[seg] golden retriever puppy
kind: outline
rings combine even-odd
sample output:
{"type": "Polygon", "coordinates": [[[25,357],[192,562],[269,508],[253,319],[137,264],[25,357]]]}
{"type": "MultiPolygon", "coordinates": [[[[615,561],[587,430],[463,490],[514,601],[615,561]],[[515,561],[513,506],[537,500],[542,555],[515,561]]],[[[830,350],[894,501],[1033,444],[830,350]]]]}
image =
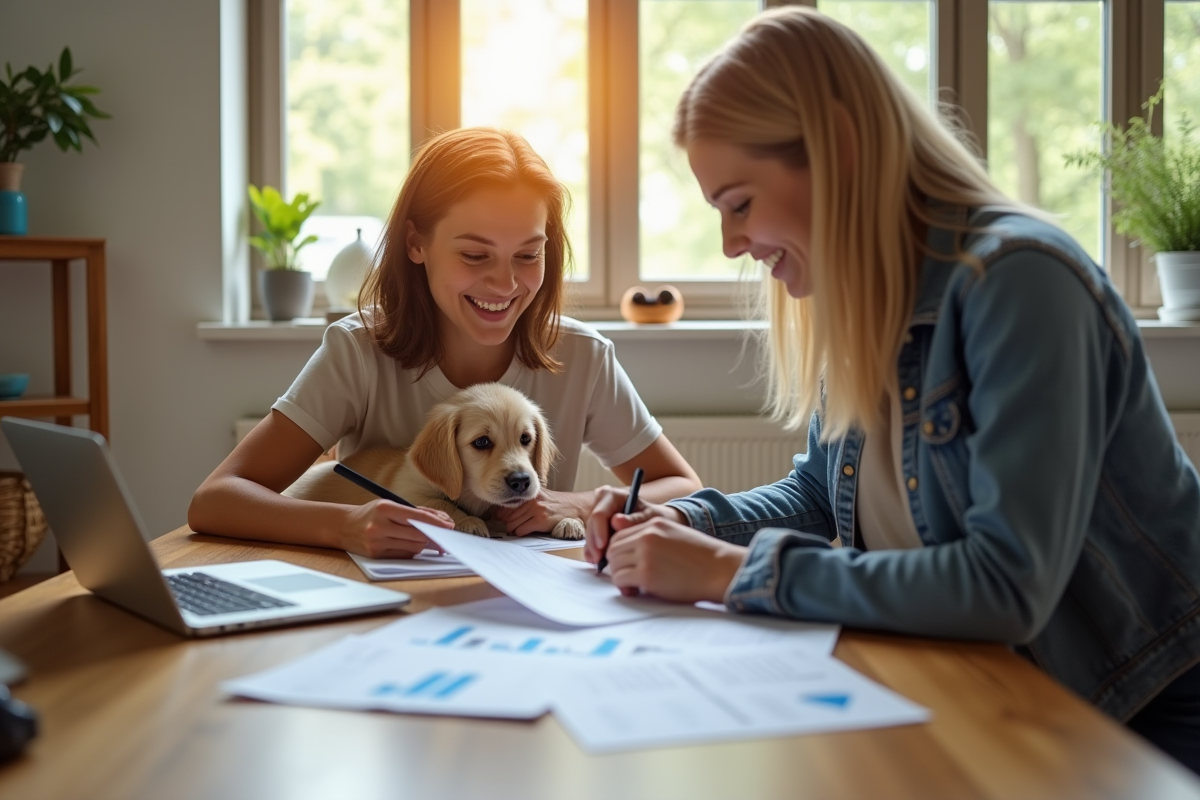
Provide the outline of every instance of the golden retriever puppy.
{"type": "MultiPolygon", "coordinates": [[[[540,408],[520,392],[495,382],[465,388],[431,410],[422,429],[409,451],[392,448],[376,448],[358,451],[342,463],[396,493],[413,504],[447,512],[454,520],[456,530],[482,536],[489,536],[488,513],[496,506],[516,506],[537,497],[558,454],[540,408]]],[[[301,499],[352,504],[368,503],[376,497],[333,472],[334,460],[311,466],[284,494],[301,499]]],[[[559,539],[583,539],[585,527],[579,519],[561,519],[549,534],[559,539]]]]}

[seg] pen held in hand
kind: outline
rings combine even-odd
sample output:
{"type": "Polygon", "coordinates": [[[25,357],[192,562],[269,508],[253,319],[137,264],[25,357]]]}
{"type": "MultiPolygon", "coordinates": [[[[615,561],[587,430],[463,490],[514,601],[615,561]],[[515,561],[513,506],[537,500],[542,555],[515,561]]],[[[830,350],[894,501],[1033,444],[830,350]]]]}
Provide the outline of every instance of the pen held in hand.
{"type": "Polygon", "coordinates": [[[378,497],[412,508],[416,508],[416,506],[395,493],[339,462],[334,465],[334,472],[345,478],[378,497]]]}
{"type": "MultiPolygon", "coordinates": [[[[380,498],[388,500],[410,508],[418,508],[414,504],[395,493],[341,463],[337,461],[333,468],[334,472],[380,498]]],[[[443,552],[441,548],[435,544],[439,555],[443,552]]]]}
{"type": "MultiPolygon", "coordinates": [[[[638,495],[644,475],[643,469],[639,467],[635,469],[629,493],[627,497],[623,512],[627,516],[632,514],[636,508],[638,500],[638,495]]],[[[597,565],[597,575],[601,574],[608,564],[607,555],[607,543],[605,549],[597,565]]],[[[609,540],[611,542],[612,531],[610,525],[609,540]]]]}

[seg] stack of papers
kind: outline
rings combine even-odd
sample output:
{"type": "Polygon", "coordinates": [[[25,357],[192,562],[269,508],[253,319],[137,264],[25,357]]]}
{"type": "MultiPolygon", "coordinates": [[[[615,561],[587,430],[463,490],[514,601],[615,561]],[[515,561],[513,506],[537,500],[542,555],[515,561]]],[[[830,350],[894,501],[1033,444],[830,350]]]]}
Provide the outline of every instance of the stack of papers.
{"type": "Polygon", "coordinates": [[[222,688],[233,694],[265,701],[323,707],[532,720],[551,710],[585,751],[598,753],[693,743],[917,723],[929,720],[930,713],[831,658],[838,627],[730,614],[723,611],[622,597],[609,580],[588,565],[451,531],[423,527],[425,533],[509,597],[426,611],[360,636],[350,636],[308,656],[267,671],[225,683],[222,688]]]}
{"type": "MultiPolygon", "coordinates": [[[[380,581],[467,576],[473,575],[474,571],[452,555],[439,553],[435,550],[426,549],[411,559],[375,559],[347,552],[369,580],[380,581]]],[[[548,536],[536,535],[521,536],[492,536],[493,540],[541,552],[582,547],[582,541],[556,539],[548,536]]]]}

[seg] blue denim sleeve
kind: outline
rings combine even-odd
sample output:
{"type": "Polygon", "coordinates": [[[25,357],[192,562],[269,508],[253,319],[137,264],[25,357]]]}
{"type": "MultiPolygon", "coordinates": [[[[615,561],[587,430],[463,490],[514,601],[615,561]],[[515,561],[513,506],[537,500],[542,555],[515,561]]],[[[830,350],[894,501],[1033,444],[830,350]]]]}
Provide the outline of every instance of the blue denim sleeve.
{"type": "MultiPolygon", "coordinates": [[[[1016,250],[997,259],[983,276],[944,303],[939,324],[957,325],[969,388],[966,404],[974,429],[955,441],[967,469],[962,531],[938,544],[911,550],[873,551],[820,548],[809,537],[789,531],[763,530],[751,543],[745,562],[725,597],[731,609],[922,635],[1023,643],[1037,635],[1059,602],[1080,555],[1098,486],[1109,415],[1119,414],[1121,371],[1108,368],[1123,356],[1108,327],[1098,298],[1070,264],[1038,250],[1016,250]]],[[[922,481],[936,480],[936,475],[920,475],[922,481]]]]}
{"type": "Polygon", "coordinates": [[[691,527],[735,544],[746,545],[764,526],[808,531],[830,540],[836,533],[827,486],[827,449],[820,441],[820,417],[814,412],[809,425],[807,452],[793,457],[793,471],[785,478],[776,483],[728,496],[712,489],[706,489],[667,503],[685,513],[691,527]]]}

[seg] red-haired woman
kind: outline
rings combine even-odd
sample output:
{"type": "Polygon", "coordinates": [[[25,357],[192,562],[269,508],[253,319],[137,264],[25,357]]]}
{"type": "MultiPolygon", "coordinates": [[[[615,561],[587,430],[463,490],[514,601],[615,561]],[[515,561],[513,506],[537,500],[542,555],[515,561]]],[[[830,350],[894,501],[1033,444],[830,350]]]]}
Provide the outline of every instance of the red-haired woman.
{"type": "Polygon", "coordinates": [[[339,459],[370,446],[410,447],[430,408],[462,387],[495,380],[522,391],[543,409],[563,458],[538,498],[499,513],[511,533],[549,531],[561,518],[587,518],[594,502],[593,492],[571,492],[583,443],[624,482],[630,482],[636,465],[646,470],[642,496],[656,503],[700,489],[700,481],[648,412],[614,355],[612,344],[587,326],[563,316],[564,274],[572,258],[565,228],[568,194],[524,139],[510,132],[475,127],[443,133],[427,142],[415,157],[389,220],[377,268],[368,280],[359,312],[329,326],[320,346],[286,394],[197,490],[188,512],[189,527],[212,534],[331,547],[377,557],[408,557],[428,544],[411,520],[450,525],[443,512],[407,508],[383,499],[358,507],[298,500],[280,494],[323,452],[336,445],[339,459]]]}

